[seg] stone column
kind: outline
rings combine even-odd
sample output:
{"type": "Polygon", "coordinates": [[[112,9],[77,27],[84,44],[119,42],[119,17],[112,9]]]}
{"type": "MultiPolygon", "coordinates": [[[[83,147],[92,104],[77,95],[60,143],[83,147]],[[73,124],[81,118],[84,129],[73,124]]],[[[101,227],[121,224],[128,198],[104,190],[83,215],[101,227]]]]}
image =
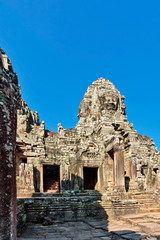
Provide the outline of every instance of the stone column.
{"type": "Polygon", "coordinates": [[[124,152],[122,148],[118,147],[114,148],[114,177],[115,189],[120,190],[122,190],[123,191],[125,187],[124,176],[124,152]]]}
{"type": "Polygon", "coordinates": [[[157,173],[157,187],[159,190],[160,192],[160,170],[158,170],[157,173]]]}
{"type": "Polygon", "coordinates": [[[0,240],[16,240],[16,136],[17,114],[16,110],[17,108],[17,102],[19,99],[19,93],[18,82],[16,74],[11,70],[7,70],[4,66],[3,61],[3,57],[4,52],[0,48],[0,240]]]}
{"type": "Polygon", "coordinates": [[[41,164],[40,171],[40,192],[44,192],[43,179],[43,164],[41,164]]]}
{"type": "Polygon", "coordinates": [[[130,165],[130,176],[131,180],[135,180],[135,179],[137,175],[137,169],[136,160],[136,156],[134,155],[131,156],[130,165]]]}

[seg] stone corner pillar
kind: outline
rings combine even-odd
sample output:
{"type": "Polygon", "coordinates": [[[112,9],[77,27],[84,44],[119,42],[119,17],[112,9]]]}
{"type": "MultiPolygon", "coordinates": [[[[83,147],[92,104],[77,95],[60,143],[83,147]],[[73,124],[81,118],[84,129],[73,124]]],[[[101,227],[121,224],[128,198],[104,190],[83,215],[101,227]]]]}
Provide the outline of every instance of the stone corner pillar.
{"type": "Polygon", "coordinates": [[[130,166],[130,176],[133,181],[136,179],[137,175],[137,168],[136,159],[136,155],[134,154],[131,155],[130,166]]]}
{"type": "Polygon", "coordinates": [[[4,68],[3,57],[4,52],[0,48],[0,240],[16,240],[16,137],[17,115],[17,109],[18,103],[20,96],[17,77],[15,73],[11,70],[4,68]]]}
{"type": "Polygon", "coordinates": [[[124,152],[123,148],[122,148],[118,146],[114,148],[114,179],[115,189],[118,191],[124,191],[125,189],[124,171],[124,152]]]}

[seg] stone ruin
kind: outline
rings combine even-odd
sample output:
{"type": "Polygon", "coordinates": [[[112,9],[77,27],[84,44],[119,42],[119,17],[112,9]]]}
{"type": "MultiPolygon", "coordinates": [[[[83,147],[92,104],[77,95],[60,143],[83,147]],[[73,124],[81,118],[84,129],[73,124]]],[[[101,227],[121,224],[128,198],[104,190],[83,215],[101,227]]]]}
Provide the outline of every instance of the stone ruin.
{"type": "MultiPolygon", "coordinates": [[[[1,112],[1,119],[5,119],[5,115],[9,118],[4,123],[4,138],[2,134],[0,139],[4,139],[4,146],[6,147],[5,138],[10,130],[10,118],[12,118],[12,130],[15,131],[16,121],[15,115],[17,100],[21,103],[17,112],[16,160],[16,176],[18,204],[18,227],[20,228],[24,225],[26,221],[36,222],[45,216],[50,216],[51,220],[65,219],[63,220],[78,219],[89,217],[114,217],[128,213],[147,211],[160,210],[160,153],[155,146],[151,138],[140,134],[133,128],[133,124],[128,122],[125,110],[124,98],[110,81],[103,78],[98,79],[89,86],[79,106],[78,115],[79,120],[74,129],[64,129],[59,122],[57,132],[46,130],[44,121],[39,123],[39,117],[37,112],[30,110],[28,106],[22,98],[20,99],[20,89],[18,89],[16,74],[13,71],[11,63],[2,49],[0,61],[1,66],[0,70],[2,84],[0,86],[2,92],[3,102],[12,111],[10,116],[1,112]],[[5,78],[9,84],[3,89],[3,83],[5,86],[5,78]]],[[[6,151],[6,162],[9,156],[6,151]]],[[[3,156],[3,150],[1,150],[1,159],[3,156]]],[[[11,144],[7,148],[14,148],[11,144]]],[[[1,192],[5,191],[1,186],[1,192]]],[[[10,179],[14,184],[14,179],[10,179]]]]}
{"type": "Polygon", "coordinates": [[[17,136],[17,195],[21,199],[19,203],[22,204],[25,198],[25,206],[28,221],[36,223],[41,216],[48,216],[57,221],[61,219],[66,220],[77,220],[88,217],[107,217],[114,218],[121,215],[146,211],[160,211],[160,153],[155,146],[151,138],[137,133],[132,124],[127,121],[124,101],[125,97],[121,95],[112,82],[103,78],[99,78],[89,86],[79,106],[78,115],[79,120],[74,129],[64,129],[59,122],[57,132],[46,130],[44,121],[40,123],[38,113],[30,110],[27,104],[21,99],[22,105],[17,114],[18,121],[17,136]]]}
{"type": "Polygon", "coordinates": [[[7,240],[12,239],[12,240],[16,239],[16,136],[17,114],[17,110],[18,104],[20,100],[20,94],[18,84],[17,75],[13,71],[10,60],[2,49],[0,49],[0,240],[7,240]]]}
{"type": "Polygon", "coordinates": [[[23,197],[28,197],[37,192],[44,193],[55,193],[68,191],[95,190],[105,193],[111,193],[115,191],[125,192],[158,190],[160,187],[160,154],[154,146],[152,139],[146,136],[138,134],[136,130],[133,128],[133,124],[128,122],[125,110],[124,98],[110,81],[100,77],[89,86],[80,104],[78,114],[79,121],[74,129],[64,129],[59,122],[58,127],[58,132],[49,131],[45,129],[45,122],[40,123],[38,113],[30,110],[22,98],[22,105],[17,114],[18,119],[17,138],[17,188],[18,196],[23,197]]]}

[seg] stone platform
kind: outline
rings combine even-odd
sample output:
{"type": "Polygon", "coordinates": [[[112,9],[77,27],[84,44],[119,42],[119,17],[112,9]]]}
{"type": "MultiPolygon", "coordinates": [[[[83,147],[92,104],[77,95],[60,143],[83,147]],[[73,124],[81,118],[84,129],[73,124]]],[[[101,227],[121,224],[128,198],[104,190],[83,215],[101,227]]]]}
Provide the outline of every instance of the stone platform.
{"type": "Polygon", "coordinates": [[[159,236],[159,240],[160,238],[160,212],[153,212],[148,213],[138,214],[124,216],[120,217],[121,220],[126,222],[130,224],[134,227],[136,226],[137,227],[141,229],[141,231],[146,232],[144,233],[149,234],[155,236],[159,236]]]}
{"type": "MultiPolygon", "coordinates": [[[[30,224],[32,223],[27,224],[25,229],[22,233],[18,240],[33,240],[39,239],[43,240],[47,239],[76,240],[87,240],[91,239],[100,240],[160,240],[160,233],[158,232],[159,228],[157,221],[159,221],[159,213],[152,213],[149,218],[147,225],[151,227],[149,231],[149,227],[143,228],[141,224],[144,221],[139,221],[138,218],[141,219],[146,218],[146,214],[125,216],[124,220],[113,220],[109,221],[105,220],[97,220],[89,219],[81,221],[57,223],[48,226],[44,226],[40,224],[30,224]],[[137,224],[132,224],[132,219],[137,219],[137,224]],[[158,228],[152,227],[157,226],[158,228]]],[[[145,222],[144,225],[145,227],[145,222]]]]}
{"type": "Polygon", "coordinates": [[[100,193],[96,191],[88,191],[86,192],[71,192],[52,194],[46,193],[48,194],[40,193],[34,194],[34,197],[28,198],[18,199],[18,223],[17,227],[19,233],[26,223],[41,223],[45,217],[49,217],[51,220],[53,222],[82,221],[85,219],[103,219],[111,221],[113,219],[120,219],[123,215],[125,220],[130,221],[125,216],[131,213],[133,217],[140,213],[147,212],[147,216],[155,212],[160,213],[160,207],[156,202],[153,194],[145,193],[139,193],[137,192],[133,194],[117,193],[112,194],[112,195],[100,193]]]}
{"type": "MultiPolygon", "coordinates": [[[[67,195],[63,194],[61,197],[58,193],[57,195],[51,196],[51,194],[43,196],[43,195],[35,197],[30,198],[18,199],[18,206],[23,206],[24,206],[27,222],[31,222],[38,223],[40,222],[42,217],[46,217],[46,216],[51,218],[53,222],[58,221],[75,221],[84,219],[90,217],[103,218],[107,219],[107,217],[106,213],[103,208],[100,204],[100,194],[84,194],[80,193],[80,194],[67,195]]],[[[19,212],[22,213],[22,207],[21,208],[19,212]]]]}

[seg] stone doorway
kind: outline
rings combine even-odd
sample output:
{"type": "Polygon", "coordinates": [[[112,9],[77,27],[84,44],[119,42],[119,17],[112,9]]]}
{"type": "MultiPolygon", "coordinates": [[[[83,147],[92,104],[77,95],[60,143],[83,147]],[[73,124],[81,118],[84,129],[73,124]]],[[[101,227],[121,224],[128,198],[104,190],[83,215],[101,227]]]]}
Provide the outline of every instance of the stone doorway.
{"type": "Polygon", "coordinates": [[[130,178],[126,176],[125,177],[125,188],[126,192],[128,192],[130,187],[130,178]]]}
{"type": "Polygon", "coordinates": [[[95,190],[95,187],[97,183],[98,179],[97,175],[98,173],[98,167],[84,167],[83,170],[84,189],[89,190],[95,190]]]}
{"type": "Polygon", "coordinates": [[[60,166],[56,165],[44,165],[43,168],[43,180],[44,192],[50,192],[54,193],[55,192],[59,192],[60,190],[60,166]]]}

